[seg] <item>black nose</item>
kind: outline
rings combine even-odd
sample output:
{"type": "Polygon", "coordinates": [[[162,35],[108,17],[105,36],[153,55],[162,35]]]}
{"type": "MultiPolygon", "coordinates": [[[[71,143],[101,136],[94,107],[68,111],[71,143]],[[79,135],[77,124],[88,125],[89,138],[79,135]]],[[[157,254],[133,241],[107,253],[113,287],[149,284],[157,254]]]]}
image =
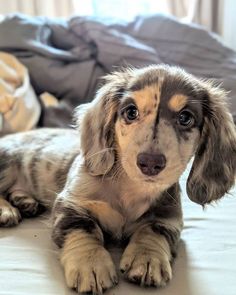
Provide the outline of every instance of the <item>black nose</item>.
{"type": "Polygon", "coordinates": [[[166,159],[164,155],[162,154],[141,153],[140,153],[137,157],[137,166],[139,167],[143,174],[150,176],[152,176],[156,175],[165,168],[166,163],[166,159]]]}

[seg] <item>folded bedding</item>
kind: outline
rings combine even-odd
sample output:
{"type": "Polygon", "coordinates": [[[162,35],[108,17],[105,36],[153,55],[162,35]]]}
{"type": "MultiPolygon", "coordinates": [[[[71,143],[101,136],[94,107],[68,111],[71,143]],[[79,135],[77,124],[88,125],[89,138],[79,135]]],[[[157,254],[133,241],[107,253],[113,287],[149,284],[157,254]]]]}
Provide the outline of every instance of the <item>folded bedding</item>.
{"type": "Polygon", "coordinates": [[[37,95],[47,92],[53,95],[61,101],[61,106],[45,108],[44,115],[41,121],[42,126],[68,126],[70,122],[72,109],[78,104],[90,101],[93,97],[99,84],[101,76],[121,66],[140,66],[156,63],[165,63],[179,66],[200,77],[213,79],[230,92],[231,112],[236,115],[236,53],[222,44],[217,37],[198,26],[183,23],[173,18],[162,15],[155,15],[147,17],[140,16],[129,22],[91,17],[73,17],[67,20],[61,19],[50,19],[43,17],[31,17],[24,15],[17,14],[5,16],[0,24],[0,49],[15,55],[28,69],[33,87],[37,95]],[[63,111],[66,115],[62,116],[63,111]]]}

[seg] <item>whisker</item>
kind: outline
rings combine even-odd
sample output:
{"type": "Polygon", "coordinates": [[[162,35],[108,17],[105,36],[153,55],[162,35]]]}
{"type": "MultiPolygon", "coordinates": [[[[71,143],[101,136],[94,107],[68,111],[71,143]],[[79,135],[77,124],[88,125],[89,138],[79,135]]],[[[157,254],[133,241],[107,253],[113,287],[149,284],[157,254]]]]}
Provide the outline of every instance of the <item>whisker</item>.
{"type": "Polygon", "coordinates": [[[166,190],[165,189],[165,193],[167,193],[170,198],[174,201],[174,205],[179,206],[179,204],[173,196],[166,190]]]}
{"type": "Polygon", "coordinates": [[[88,156],[87,158],[86,156],[86,160],[87,160],[101,153],[103,153],[107,152],[111,150],[117,150],[114,148],[107,148],[103,149],[93,154],[88,156]]]}

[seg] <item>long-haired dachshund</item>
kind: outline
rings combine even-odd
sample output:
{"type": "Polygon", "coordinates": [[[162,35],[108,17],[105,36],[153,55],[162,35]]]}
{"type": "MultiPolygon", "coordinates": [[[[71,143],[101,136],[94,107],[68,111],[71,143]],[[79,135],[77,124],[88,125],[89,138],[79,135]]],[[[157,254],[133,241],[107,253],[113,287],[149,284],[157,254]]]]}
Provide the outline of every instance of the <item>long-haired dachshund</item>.
{"type": "Polygon", "coordinates": [[[6,136],[0,140],[0,226],[10,226],[18,224],[22,217],[34,216],[42,211],[43,206],[53,206],[53,225],[52,238],[61,249],[61,263],[64,269],[67,285],[81,292],[91,292],[99,294],[117,283],[117,273],[111,257],[105,247],[106,237],[129,241],[120,262],[120,269],[128,280],[144,285],[164,286],[172,277],[171,261],[175,255],[183,223],[180,196],[179,179],[193,155],[194,159],[187,183],[187,192],[191,200],[203,205],[219,199],[234,185],[236,172],[236,133],[232,118],[226,106],[226,92],[209,82],[200,80],[178,68],[161,65],[155,65],[140,69],[128,69],[106,76],[105,82],[92,102],[78,107],[75,115],[79,131],[44,129],[6,136]]]}

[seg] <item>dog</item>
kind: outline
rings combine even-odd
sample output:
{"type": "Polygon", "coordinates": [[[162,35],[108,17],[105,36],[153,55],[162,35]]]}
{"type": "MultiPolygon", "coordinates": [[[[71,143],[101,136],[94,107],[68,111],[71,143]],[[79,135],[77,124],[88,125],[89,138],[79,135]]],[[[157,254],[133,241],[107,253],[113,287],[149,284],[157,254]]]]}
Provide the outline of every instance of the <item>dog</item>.
{"type": "Polygon", "coordinates": [[[64,270],[67,285],[80,293],[89,292],[99,295],[119,282],[115,266],[109,253],[105,247],[107,239],[127,242],[120,264],[120,269],[126,279],[144,286],[165,286],[172,276],[172,262],[176,254],[178,243],[183,225],[179,181],[181,175],[192,158],[194,158],[187,182],[187,191],[189,198],[203,206],[221,198],[235,184],[236,164],[236,135],[234,123],[226,104],[227,93],[212,82],[199,79],[179,68],[165,65],[153,65],[140,69],[130,68],[115,72],[105,77],[105,82],[92,102],[78,107],[75,112],[77,130],[40,129],[3,137],[0,141],[0,226],[16,226],[23,217],[37,216],[46,207],[52,207],[52,239],[61,248],[60,260],[64,270]]]}

